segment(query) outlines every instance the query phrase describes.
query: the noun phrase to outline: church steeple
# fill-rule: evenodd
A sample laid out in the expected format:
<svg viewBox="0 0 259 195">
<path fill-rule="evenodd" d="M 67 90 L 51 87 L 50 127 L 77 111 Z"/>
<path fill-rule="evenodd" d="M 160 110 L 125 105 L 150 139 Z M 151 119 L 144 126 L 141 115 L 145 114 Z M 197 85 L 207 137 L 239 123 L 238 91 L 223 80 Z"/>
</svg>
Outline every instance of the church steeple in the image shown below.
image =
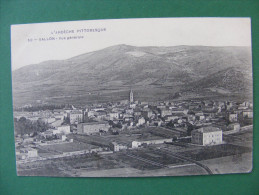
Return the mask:
<svg viewBox="0 0 259 195">
<path fill-rule="evenodd" d="M 130 95 L 130 103 L 133 103 L 134 102 L 133 93 L 132 89 L 131 88 Z"/>
</svg>

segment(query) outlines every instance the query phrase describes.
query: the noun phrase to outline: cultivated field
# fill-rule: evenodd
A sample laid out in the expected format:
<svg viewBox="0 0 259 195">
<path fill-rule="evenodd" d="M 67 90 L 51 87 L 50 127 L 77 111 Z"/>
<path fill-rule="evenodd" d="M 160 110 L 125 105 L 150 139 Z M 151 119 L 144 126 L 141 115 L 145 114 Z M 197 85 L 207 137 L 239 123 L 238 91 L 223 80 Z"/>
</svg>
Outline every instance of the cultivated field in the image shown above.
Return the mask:
<svg viewBox="0 0 259 195">
<path fill-rule="evenodd" d="M 73 142 L 71 143 L 66 143 L 50 145 L 40 146 L 41 150 L 46 150 L 52 152 L 62 153 L 67 152 L 71 152 L 83 150 L 89 150 L 98 147 L 89 144 L 78 142 Z"/>
<path fill-rule="evenodd" d="M 178 175 L 192 175 L 228 173 L 243 172 L 249 172 L 252 168 L 252 147 L 249 145 L 252 138 L 252 131 L 245 131 L 224 138 L 228 143 L 212 146 L 200 146 L 182 142 L 175 142 L 168 144 L 149 145 L 138 149 L 130 149 L 108 154 L 92 154 L 76 155 L 54 159 L 31 162 L 24 164 L 17 164 L 17 169 L 19 174 L 24 175 L 57 176 L 85 177 L 104 176 L 117 177 L 136 176 L 155 176 Z M 95 148 L 102 146 L 108 148 L 111 141 L 115 141 L 119 143 L 125 143 L 129 145 L 133 140 L 152 139 L 160 139 L 164 136 L 154 135 L 151 131 L 162 132 L 163 128 L 155 128 L 147 128 L 142 130 L 126 131 L 119 135 L 90 136 L 80 135 L 69 135 L 69 137 L 74 139 L 74 143 L 66 143 L 51 145 L 40 146 L 38 151 L 40 157 L 49 157 L 64 153 Z"/>
</svg>

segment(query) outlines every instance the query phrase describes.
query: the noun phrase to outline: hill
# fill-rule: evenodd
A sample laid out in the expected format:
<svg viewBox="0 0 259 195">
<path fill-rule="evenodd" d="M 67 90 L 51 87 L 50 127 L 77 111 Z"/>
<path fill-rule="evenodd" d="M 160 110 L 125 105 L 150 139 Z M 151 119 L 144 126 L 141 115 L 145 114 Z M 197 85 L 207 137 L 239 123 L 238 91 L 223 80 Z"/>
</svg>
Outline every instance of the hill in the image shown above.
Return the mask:
<svg viewBox="0 0 259 195">
<path fill-rule="evenodd" d="M 217 47 L 195 46 L 153 47 L 137 47 L 126 45 L 117 45 L 100 50 L 80 55 L 66 60 L 48 61 L 23 67 L 17 70 L 13 71 L 13 90 L 14 104 L 18 106 L 23 104 L 39 102 L 56 103 L 71 103 L 84 104 L 89 102 L 110 101 L 120 100 L 127 98 L 130 87 L 134 90 L 136 98 L 153 101 L 152 100 L 167 99 L 177 92 L 192 91 L 202 94 L 204 90 L 226 95 L 229 93 L 236 93 L 237 95 L 244 96 L 252 91 L 251 77 L 252 73 L 251 62 L 251 52 L 249 47 Z M 224 94 L 219 90 L 214 91 L 214 88 L 223 90 Z"/>
</svg>

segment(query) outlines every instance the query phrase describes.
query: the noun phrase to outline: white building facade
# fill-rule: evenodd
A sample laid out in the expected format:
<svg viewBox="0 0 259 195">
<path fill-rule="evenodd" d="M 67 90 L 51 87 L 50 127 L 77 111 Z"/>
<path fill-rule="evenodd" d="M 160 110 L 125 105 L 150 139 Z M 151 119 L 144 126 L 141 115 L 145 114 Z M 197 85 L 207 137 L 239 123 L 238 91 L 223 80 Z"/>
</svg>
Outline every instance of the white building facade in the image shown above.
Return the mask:
<svg viewBox="0 0 259 195">
<path fill-rule="evenodd" d="M 192 131 L 191 135 L 191 139 L 192 143 L 201 145 L 205 146 L 209 145 L 213 145 L 222 144 L 222 130 L 218 128 L 212 127 L 202 127 L 202 128 L 195 130 Z"/>
<path fill-rule="evenodd" d="M 88 123 L 82 123 L 78 124 L 77 131 L 79 134 L 83 134 L 90 135 L 98 133 L 102 130 L 102 131 L 106 131 L 106 132 L 108 131 L 110 127 L 108 123 L 109 122 L 92 122 Z"/>
</svg>

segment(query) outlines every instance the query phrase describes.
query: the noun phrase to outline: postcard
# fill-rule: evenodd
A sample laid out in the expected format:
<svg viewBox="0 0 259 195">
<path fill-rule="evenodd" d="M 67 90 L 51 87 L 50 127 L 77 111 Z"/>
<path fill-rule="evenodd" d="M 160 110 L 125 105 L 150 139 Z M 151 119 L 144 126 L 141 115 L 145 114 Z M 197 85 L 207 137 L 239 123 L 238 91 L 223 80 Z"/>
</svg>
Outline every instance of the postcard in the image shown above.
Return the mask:
<svg viewBox="0 0 259 195">
<path fill-rule="evenodd" d="M 240 173 L 248 173 L 252 171 L 253 119 L 253 88 L 252 69 L 251 24 L 250 18 L 216 18 L 154 18 L 93 20 L 11 25 L 11 43 L 13 110 L 17 176 L 85 177 L 140 177 L 163 176 L 204 175 Z"/>
</svg>

